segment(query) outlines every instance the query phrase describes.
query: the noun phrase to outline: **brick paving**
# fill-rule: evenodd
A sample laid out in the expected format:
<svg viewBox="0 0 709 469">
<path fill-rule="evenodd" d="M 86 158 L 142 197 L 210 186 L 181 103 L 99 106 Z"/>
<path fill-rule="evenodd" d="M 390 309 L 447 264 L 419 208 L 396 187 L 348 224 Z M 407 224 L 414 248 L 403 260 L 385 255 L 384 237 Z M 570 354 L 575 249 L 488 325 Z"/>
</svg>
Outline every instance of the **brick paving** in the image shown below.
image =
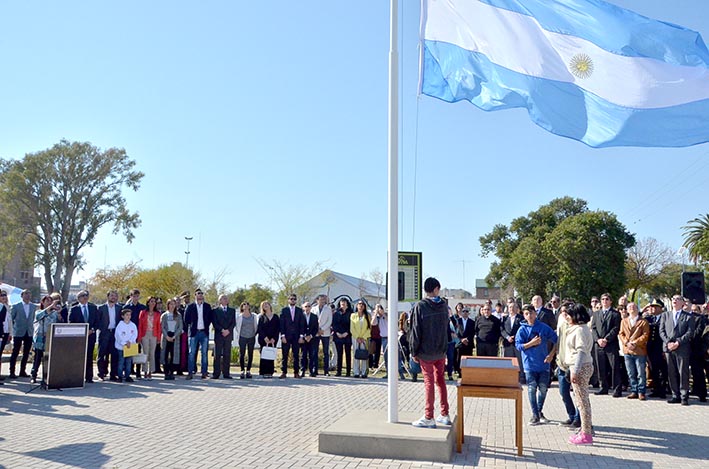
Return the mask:
<svg viewBox="0 0 709 469">
<path fill-rule="evenodd" d="M 466 399 L 466 439 L 462 454 L 455 454 L 452 464 L 343 457 L 317 452 L 317 432 L 352 409 L 386 409 L 386 382 L 380 379 L 316 378 L 277 380 L 180 380 L 168 383 L 159 379 L 128 384 L 98 382 L 83 389 L 26 393 L 30 386 L 27 379 L 10 381 L 0 388 L 0 468 L 187 468 L 291 467 L 296 468 L 460 468 L 464 467 L 659 468 L 680 468 L 707 467 L 709 456 L 709 406 L 693 399 L 689 407 L 670 405 L 661 400 L 638 401 L 592 396 L 592 407 L 597 437 L 592 447 L 573 447 L 566 442 L 570 431 L 553 423 L 532 427 L 526 425 L 530 412 L 525 401 L 524 455 L 517 458 L 514 446 L 514 401 L 489 399 Z M 422 410 L 423 383 L 400 383 L 400 412 Z M 563 420 L 565 416 L 555 383 L 545 403 L 545 415 L 552 420 Z M 448 387 L 453 414 L 455 410 L 455 386 Z"/>
</svg>

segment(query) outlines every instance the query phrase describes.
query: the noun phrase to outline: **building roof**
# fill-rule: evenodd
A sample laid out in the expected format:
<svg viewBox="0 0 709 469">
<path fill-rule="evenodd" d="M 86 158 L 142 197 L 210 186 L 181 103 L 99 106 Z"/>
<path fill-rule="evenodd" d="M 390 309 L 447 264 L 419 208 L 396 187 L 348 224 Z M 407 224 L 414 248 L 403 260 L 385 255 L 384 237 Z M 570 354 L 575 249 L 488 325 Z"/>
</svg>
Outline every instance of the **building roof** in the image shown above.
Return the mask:
<svg viewBox="0 0 709 469">
<path fill-rule="evenodd" d="M 321 282 L 323 287 L 335 281 L 340 281 L 348 284 L 362 291 L 363 296 L 382 297 L 386 295 L 386 286 L 384 285 L 378 286 L 375 282 L 326 269 L 326 270 L 317 275 L 307 282 L 315 285 Z M 326 281 L 326 280 L 331 275 L 334 281 Z"/>
</svg>

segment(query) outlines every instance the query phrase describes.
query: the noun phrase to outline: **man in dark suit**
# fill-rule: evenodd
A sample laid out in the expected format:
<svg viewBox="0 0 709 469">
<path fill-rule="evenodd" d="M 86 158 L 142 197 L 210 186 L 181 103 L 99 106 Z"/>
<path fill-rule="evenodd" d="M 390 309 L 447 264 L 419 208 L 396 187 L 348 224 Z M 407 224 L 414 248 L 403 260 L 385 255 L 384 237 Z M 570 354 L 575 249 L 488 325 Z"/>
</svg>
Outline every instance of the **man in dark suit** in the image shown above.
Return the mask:
<svg viewBox="0 0 709 469">
<path fill-rule="evenodd" d="M 458 326 L 460 342 L 458 353 L 456 355 L 456 369 L 460 370 L 460 361 L 462 356 L 472 356 L 474 347 L 475 327 L 475 323 L 470 317 L 470 311 L 468 308 L 464 307 L 462 311 Z M 460 378 L 460 371 L 458 372 Z"/>
<path fill-rule="evenodd" d="M 697 304 L 692 304 L 690 313 L 694 321 L 695 334 L 691 342 L 690 367 L 692 379 L 692 386 L 691 393 L 697 396 L 700 402 L 707 402 L 707 387 L 705 369 L 705 358 L 706 352 L 703 335 L 705 329 L 708 323 L 707 318 L 701 311 L 701 306 Z"/>
<path fill-rule="evenodd" d="M 282 373 L 279 379 L 285 379 L 287 375 L 287 369 L 288 357 L 290 350 L 292 350 L 294 375 L 295 378 L 301 378 L 298 372 L 299 364 L 299 351 L 300 345 L 304 343 L 305 323 L 305 319 L 302 308 L 296 306 L 297 298 L 295 294 L 290 294 L 288 298 L 288 305 L 281 310 L 280 319 L 281 348 L 282 352 Z"/>
<path fill-rule="evenodd" d="M 504 357 L 516 357 L 518 361 L 519 371 L 519 380 L 522 385 L 526 382 L 523 367 L 521 352 L 515 346 L 515 337 L 520 327 L 522 316 L 519 312 L 519 306 L 514 298 L 509 298 L 507 302 L 507 314 L 503 316 L 501 330 Z"/>
<path fill-rule="evenodd" d="M 660 321 L 659 333 L 662 339 L 668 366 L 670 388 L 673 396 L 666 402 L 688 405 L 689 393 L 689 365 L 691 350 L 691 342 L 695 333 L 695 321 L 689 313 L 683 310 L 686 301 L 679 295 L 673 295 L 672 300 L 672 309 L 664 313 Z"/>
<path fill-rule="evenodd" d="M 26 367 L 32 343 L 32 338 L 34 330 L 33 323 L 37 305 L 30 302 L 31 296 L 30 290 L 24 290 L 21 294 L 22 301 L 12 306 L 11 311 L 11 315 L 13 326 L 12 337 L 13 335 L 13 348 L 10 360 L 10 379 L 18 378 L 15 374 L 16 364 L 20 350 L 22 349 L 22 357 L 19 377 L 30 377 L 26 372 Z"/>
<path fill-rule="evenodd" d="M 556 331 L 557 321 L 553 311 L 543 306 L 543 298 L 539 295 L 534 295 L 531 302 L 535 309 L 537 313 L 537 318 L 536 320 L 544 323 L 548 325 L 552 330 Z"/>
<path fill-rule="evenodd" d="M 663 342 L 659 332 L 660 324 L 662 317 L 664 307 L 664 303 L 660 300 L 652 298 L 648 305 L 643 309 L 643 318 L 648 322 L 650 329 L 650 336 L 647 345 L 647 356 L 653 386 L 653 390 L 649 397 L 666 398 L 666 392 L 668 380 L 668 371 L 663 349 Z"/>
<path fill-rule="evenodd" d="M 319 324 L 317 315 L 311 311 L 311 302 L 303 302 L 304 316 L 304 341 L 302 345 L 300 375 L 302 378 L 307 371 L 311 377 L 315 377 L 317 374 L 318 350 L 318 340 Z"/>
<path fill-rule="evenodd" d="M 622 380 L 620 362 L 618 334 L 620 330 L 621 316 L 612 306 L 612 299 L 609 293 L 604 293 L 601 297 L 601 308 L 593 313 L 592 332 L 594 340 L 594 348 L 598 361 L 599 380 L 601 381 L 601 389 L 595 393 L 599 395 L 607 395 L 610 388 L 614 390 L 613 397 L 622 397 Z"/>
<path fill-rule="evenodd" d="M 93 383 L 93 354 L 96 343 L 96 331 L 99 330 L 99 315 L 98 310 L 95 304 L 89 302 L 89 291 L 83 290 L 78 293 L 77 297 L 78 303 L 70 309 L 69 316 L 69 323 L 84 323 L 88 324 L 88 332 L 89 334 L 87 342 L 85 369 L 85 379 L 86 383 Z"/>
<path fill-rule="evenodd" d="M 491 308 L 488 304 L 481 306 L 480 314 L 474 321 L 477 356 L 481 356 L 498 357 L 499 343 L 501 336 L 501 320 L 492 314 Z"/>
<path fill-rule="evenodd" d="M 118 352 L 115 347 L 115 330 L 116 326 L 121 320 L 120 313 L 122 309 L 122 305 L 118 304 L 118 294 L 116 290 L 112 290 L 107 293 L 107 301 L 98 307 L 99 319 L 99 349 L 97 363 L 99 379 L 106 380 L 110 376 L 110 381 L 118 381 L 117 370 L 118 372 Z M 109 371 L 109 362 L 110 364 L 110 374 Z"/>
<path fill-rule="evenodd" d="M 210 304 L 204 301 L 204 293 L 199 287 L 195 291 L 195 302 L 188 305 L 185 311 L 185 327 L 189 327 L 189 367 L 187 379 L 192 379 L 197 370 L 196 363 L 197 351 L 201 348 L 201 378 L 205 380 L 208 376 L 208 364 L 209 332 L 210 326 L 213 322 L 213 312 Z"/>
<path fill-rule="evenodd" d="M 224 379 L 233 379 L 230 375 L 231 350 L 232 342 L 234 338 L 234 329 L 236 326 L 236 314 L 235 309 L 228 306 L 228 299 L 227 295 L 221 294 L 218 299 L 219 305 L 213 309 L 214 323 L 214 349 L 213 370 L 212 379 L 218 379 L 223 373 Z"/>
</svg>

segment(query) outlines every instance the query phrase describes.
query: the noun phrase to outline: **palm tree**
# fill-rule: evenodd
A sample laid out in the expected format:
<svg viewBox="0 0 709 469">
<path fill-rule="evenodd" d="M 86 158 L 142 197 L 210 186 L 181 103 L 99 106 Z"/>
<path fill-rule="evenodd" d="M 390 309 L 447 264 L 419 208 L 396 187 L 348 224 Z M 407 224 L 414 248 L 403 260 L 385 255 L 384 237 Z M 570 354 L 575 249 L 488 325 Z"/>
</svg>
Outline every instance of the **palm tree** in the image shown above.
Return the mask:
<svg viewBox="0 0 709 469">
<path fill-rule="evenodd" d="M 691 259 L 695 263 L 699 260 L 709 260 L 709 214 L 705 214 L 687 222 L 688 224 L 683 227 L 684 233 L 684 241 L 683 246 L 687 248 Z"/>
</svg>

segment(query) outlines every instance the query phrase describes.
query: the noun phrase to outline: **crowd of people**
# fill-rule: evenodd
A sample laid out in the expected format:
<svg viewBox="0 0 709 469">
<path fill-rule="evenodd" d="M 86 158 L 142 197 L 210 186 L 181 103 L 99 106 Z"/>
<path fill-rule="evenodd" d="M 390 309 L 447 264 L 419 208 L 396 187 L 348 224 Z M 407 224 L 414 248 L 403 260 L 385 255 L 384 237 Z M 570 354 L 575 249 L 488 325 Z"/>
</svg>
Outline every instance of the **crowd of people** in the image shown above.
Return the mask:
<svg viewBox="0 0 709 469">
<path fill-rule="evenodd" d="M 89 291 L 80 291 L 74 304 L 64 305 L 58 293 L 43 296 L 38 304 L 31 303 L 31 291 L 22 291 L 22 301 L 9 306 L 7 292 L 0 292 L 0 323 L 1 351 L 11 341 L 13 345 L 10 360 L 10 379 L 30 377 L 32 382 L 38 382 L 50 327 L 55 323 L 82 323 L 88 325 L 85 376 L 86 384 L 94 381 L 94 352 L 99 379 L 131 383 L 135 378 L 151 380 L 154 373 L 162 373 L 167 381 L 181 375 L 189 380 L 199 375 L 202 379 L 232 379 L 232 347 L 238 347 L 240 379 L 251 379 L 255 348 L 260 350 L 259 373 L 265 378 L 272 378 L 276 370 L 276 348 L 281 350 L 280 379 L 287 379 L 289 366 L 294 378 L 330 376 L 331 336 L 337 357 L 332 370 L 336 376 L 367 378 L 371 370 L 378 367 L 382 353 L 388 346 L 387 315 L 380 304 L 371 311 L 362 299 L 353 304 L 344 297 L 335 308 L 324 294 L 298 305 L 296 295 L 289 295 L 286 306 L 276 315 L 270 302 L 262 301 L 255 313 L 248 302 L 241 303 L 237 309 L 230 306 L 227 295 L 219 295 L 217 306 L 205 302 L 203 290 L 194 290 L 194 302 L 186 291 L 163 304 L 162 299 L 151 295 L 143 305 L 140 291 L 134 288 L 122 305 L 117 291 L 108 292 L 105 303 L 99 305 L 89 302 Z M 31 351 L 34 356 L 30 373 L 26 373 Z M 210 350 L 213 354 L 211 374 L 208 359 Z M 318 357 L 321 349 L 323 360 Z"/>
<path fill-rule="evenodd" d="M 706 402 L 709 371 L 709 316 L 705 305 L 692 304 L 680 295 L 671 296 L 672 307 L 667 309 L 659 299 L 652 299 L 641 309 L 623 295 L 614 307 L 610 293 L 592 297 L 588 308 L 572 300 L 561 301 L 556 295 L 544 306 L 541 296 L 534 296 L 530 304 L 520 306 L 517 299 L 509 298 L 506 305 L 488 303 L 482 306 L 476 319 L 470 319 L 470 311 L 460 303 L 450 310 L 447 368 L 448 378 L 453 380 L 453 373 L 460 375 L 460 357 L 471 355 L 498 357 L 517 357 L 519 365 L 519 382 L 527 386 L 532 415 L 530 425 L 549 422 L 542 411 L 552 379 L 558 380 L 560 392 L 568 418 L 562 424 L 580 430 L 572 439 L 571 443 L 583 444 L 592 443 L 590 402 L 588 398 L 589 386 L 596 389 L 595 395 L 611 395 L 617 399 L 627 393 L 627 398 L 645 401 L 650 397 L 666 399 L 671 404 L 689 405 L 689 394 L 694 394 L 700 402 Z M 575 405 L 571 395 L 572 389 L 576 398 Z"/>
<path fill-rule="evenodd" d="M 594 394 L 621 397 L 625 391 L 628 399 L 668 398 L 667 403 L 689 405 L 690 393 L 706 403 L 709 368 L 709 317 L 705 306 L 690 303 L 678 294 L 671 297 L 671 309 L 655 298 L 641 309 L 623 296 L 614 308 L 610 294 L 591 298 L 589 309 L 573 300 L 562 300 L 554 295 L 546 306 L 537 294 L 524 306 L 515 298 L 509 298 L 506 304 L 487 302 L 473 320 L 468 309 L 459 302 L 453 309 L 438 297 L 434 294 L 398 317 L 398 372 L 401 380 L 408 373 L 413 381 L 423 372 L 428 396 L 433 393 L 433 383 L 461 376 L 461 356 L 516 357 L 519 364 L 519 382 L 528 386 L 532 425 L 549 422 L 543 411 L 549 385 L 556 378 L 568 418 L 562 424 L 579 430 L 571 442 L 582 444 L 593 442 L 588 386 L 598 389 Z M 166 301 L 151 295 L 142 305 L 139 290 L 131 290 L 126 302 L 121 305 L 117 291 L 108 292 L 105 303 L 98 306 L 89 301 L 89 291 L 81 291 L 73 305 L 64 305 L 58 293 L 43 296 L 38 305 L 31 302 L 31 291 L 22 291 L 22 301 L 9 306 L 7 292 L 0 290 L 0 351 L 12 340 L 9 378 L 28 377 L 36 383 L 45 353 L 51 323 L 87 323 L 88 333 L 84 381 L 94 382 L 94 351 L 98 344 L 96 367 L 99 379 L 132 383 L 133 377 L 151 380 L 154 373 L 162 373 L 167 381 L 177 376 L 232 380 L 232 346 L 238 346 L 240 379 L 251 379 L 255 348 L 260 350 L 259 373 L 266 379 L 276 374 L 276 350 L 281 347 L 280 379 L 287 379 L 290 366 L 294 378 L 336 375 L 364 379 L 378 366 L 382 355 L 387 369 L 388 317 L 381 304 L 370 310 L 363 299 L 352 304 L 346 297 L 332 305 L 324 293 L 297 306 L 297 297 L 292 293 L 277 316 L 268 300 L 261 303 L 255 312 L 247 301 L 233 309 L 226 295 L 221 295 L 214 307 L 205 301 L 203 291 L 197 288 L 193 302 L 188 291 Z M 417 308 L 440 309 L 441 300 L 447 313 L 443 359 L 420 360 L 421 346 L 428 347 L 415 320 Z M 428 406 L 418 426 L 436 425 Z M 213 358 L 211 375 L 208 368 L 210 335 L 213 339 Z M 35 353 L 29 376 L 26 371 L 31 350 Z M 447 408 L 438 421 L 448 421 Z M 331 363 L 331 338 L 336 357 Z"/>
</svg>

